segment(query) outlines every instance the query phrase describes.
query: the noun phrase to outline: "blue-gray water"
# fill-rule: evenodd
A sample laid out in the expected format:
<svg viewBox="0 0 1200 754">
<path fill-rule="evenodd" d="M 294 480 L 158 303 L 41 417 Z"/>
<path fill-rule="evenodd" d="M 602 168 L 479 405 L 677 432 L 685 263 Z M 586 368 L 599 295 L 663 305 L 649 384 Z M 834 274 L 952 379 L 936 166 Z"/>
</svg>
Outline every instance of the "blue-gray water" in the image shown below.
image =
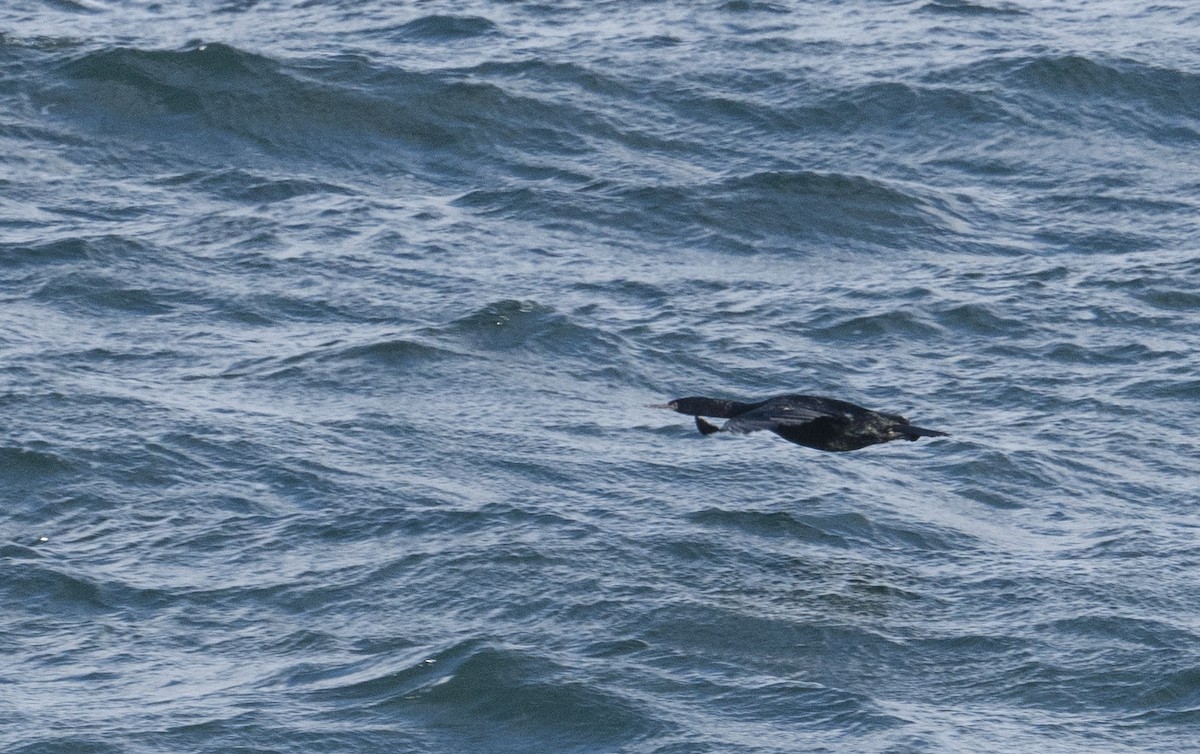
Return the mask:
<svg viewBox="0 0 1200 754">
<path fill-rule="evenodd" d="M 1200 112 L 1200 12 L 1191 5 L 1041 0 L 536 2 L 13 0 L 0 13 L 0 751 L 22 754 L 429 752 L 1195 752 L 1200 740 Z M 784 392 L 822 393 L 895 412 L 953 436 L 828 455 L 768 435 L 700 437 L 686 417 L 643 407 L 678 395 L 763 396 Z"/>
</svg>

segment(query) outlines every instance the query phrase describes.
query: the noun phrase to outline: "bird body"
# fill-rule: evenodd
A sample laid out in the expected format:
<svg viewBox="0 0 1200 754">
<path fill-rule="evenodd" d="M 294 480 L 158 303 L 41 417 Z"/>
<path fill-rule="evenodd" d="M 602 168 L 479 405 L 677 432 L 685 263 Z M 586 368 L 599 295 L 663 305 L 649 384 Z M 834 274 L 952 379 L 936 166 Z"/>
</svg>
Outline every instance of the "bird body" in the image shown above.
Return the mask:
<svg viewBox="0 0 1200 754">
<path fill-rule="evenodd" d="M 827 451 L 849 451 L 898 439 L 915 440 L 921 437 L 946 437 L 947 433 L 913 426 L 902 416 L 874 411 L 849 402 L 831 398 L 795 394 L 778 396 L 755 402 L 746 402 L 700 397 L 682 398 L 651 407 L 664 408 L 695 416 L 697 430 L 706 435 L 721 431 L 739 433 L 768 430 L 796 444 Z M 700 417 L 724 418 L 729 420 L 720 428 Z"/>
</svg>

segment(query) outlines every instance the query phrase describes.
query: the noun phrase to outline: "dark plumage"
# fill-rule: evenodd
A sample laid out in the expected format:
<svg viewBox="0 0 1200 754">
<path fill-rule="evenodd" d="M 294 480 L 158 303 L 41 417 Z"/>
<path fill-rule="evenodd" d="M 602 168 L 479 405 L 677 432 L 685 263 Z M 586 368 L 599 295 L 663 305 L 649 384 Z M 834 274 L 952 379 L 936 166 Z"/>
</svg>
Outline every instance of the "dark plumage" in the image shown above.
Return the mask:
<svg viewBox="0 0 1200 754">
<path fill-rule="evenodd" d="M 825 451 L 848 451 L 898 439 L 914 441 L 921 437 L 947 437 L 947 433 L 913 426 L 902 416 L 874 411 L 842 400 L 808 395 L 783 395 L 756 402 L 745 402 L 699 397 L 680 398 L 665 404 L 652 404 L 653 408 L 663 408 L 694 416 L 698 430 L 706 435 L 721 431 L 740 433 L 768 430 L 794 443 Z M 705 421 L 702 416 L 730 419 L 721 428 Z"/>
</svg>

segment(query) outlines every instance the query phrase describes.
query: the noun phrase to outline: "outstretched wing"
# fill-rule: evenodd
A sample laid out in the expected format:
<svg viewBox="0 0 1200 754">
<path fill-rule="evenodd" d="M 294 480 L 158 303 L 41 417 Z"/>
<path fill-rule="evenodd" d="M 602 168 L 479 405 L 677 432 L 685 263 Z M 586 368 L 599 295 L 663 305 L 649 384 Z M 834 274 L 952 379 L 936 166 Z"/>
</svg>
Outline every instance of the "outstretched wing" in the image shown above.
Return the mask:
<svg viewBox="0 0 1200 754">
<path fill-rule="evenodd" d="M 847 411 L 843 410 L 840 401 L 802 396 L 797 396 L 805 401 L 790 400 L 792 396 L 788 396 L 778 401 L 770 401 L 759 407 L 729 420 L 724 426 L 724 430 L 737 433 L 746 433 L 761 430 L 774 430 L 787 427 L 800 427 L 821 419 L 847 420 L 851 418 Z"/>
<path fill-rule="evenodd" d="M 736 433 L 747 433 L 762 430 L 773 430 L 778 426 L 778 422 L 770 419 L 756 419 L 741 417 L 728 420 L 723 426 L 721 430 Z"/>
<path fill-rule="evenodd" d="M 819 420 L 841 419 L 845 417 L 840 413 L 823 411 L 816 408 L 789 408 L 768 410 L 769 407 L 763 407 L 729 420 L 722 428 L 726 431 L 737 433 L 746 433 L 762 430 L 776 431 L 781 428 L 805 426 Z"/>
</svg>

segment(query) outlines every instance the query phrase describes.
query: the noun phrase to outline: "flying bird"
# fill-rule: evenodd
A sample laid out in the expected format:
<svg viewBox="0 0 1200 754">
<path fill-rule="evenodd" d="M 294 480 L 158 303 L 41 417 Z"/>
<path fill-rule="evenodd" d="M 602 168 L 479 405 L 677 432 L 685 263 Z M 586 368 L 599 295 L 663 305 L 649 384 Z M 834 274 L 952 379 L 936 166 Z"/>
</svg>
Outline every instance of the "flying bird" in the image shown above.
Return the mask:
<svg viewBox="0 0 1200 754">
<path fill-rule="evenodd" d="M 745 402 L 704 397 L 689 397 L 676 399 L 664 404 L 650 404 L 649 407 L 667 409 L 694 416 L 697 429 L 706 436 L 720 431 L 739 433 L 768 430 L 793 443 L 824 451 L 849 451 L 898 439 L 914 441 L 921 437 L 942 437 L 949 433 L 913 426 L 902 416 L 874 411 L 849 402 L 831 398 L 805 395 L 782 395 L 755 402 Z M 723 426 L 717 427 L 700 417 L 728 418 Z"/>
</svg>

